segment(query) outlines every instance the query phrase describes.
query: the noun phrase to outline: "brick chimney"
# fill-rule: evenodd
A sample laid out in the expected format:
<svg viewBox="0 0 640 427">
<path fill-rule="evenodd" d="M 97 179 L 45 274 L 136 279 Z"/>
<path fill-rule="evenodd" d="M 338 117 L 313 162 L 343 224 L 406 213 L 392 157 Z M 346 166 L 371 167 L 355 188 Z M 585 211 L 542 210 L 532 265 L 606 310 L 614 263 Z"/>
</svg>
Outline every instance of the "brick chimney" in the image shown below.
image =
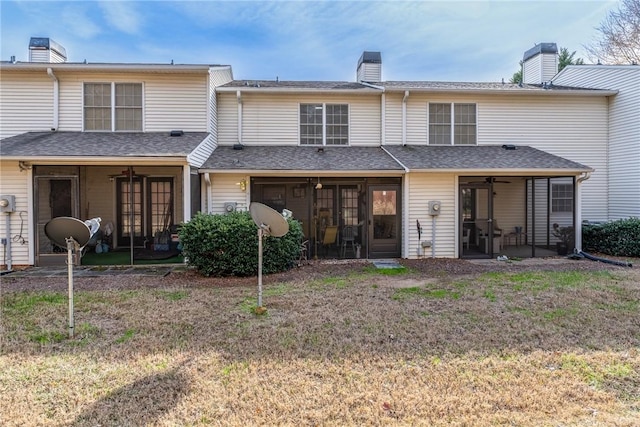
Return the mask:
<svg viewBox="0 0 640 427">
<path fill-rule="evenodd" d="M 556 43 L 539 43 L 524 53 L 523 62 L 523 68 L 522 72 L 524 84 L 541 84 L 549 81 L 558 73 L 558 49 Z"/>
<path fill-rule="evenodd" d="M 29 45 L 29 62 L 58 63 L 66 62 L 67 57 L 65 48 L 50 38 L 40 37 L 31 37 Z"/>
<path fill-rule="evenodd" d="M 364 51 L 358 62 L 357 71 L 357 81 L 362 82 L 377 83 L 382 81 L 382 69 L 381 52 L 370 52 Z"/>
</svg>

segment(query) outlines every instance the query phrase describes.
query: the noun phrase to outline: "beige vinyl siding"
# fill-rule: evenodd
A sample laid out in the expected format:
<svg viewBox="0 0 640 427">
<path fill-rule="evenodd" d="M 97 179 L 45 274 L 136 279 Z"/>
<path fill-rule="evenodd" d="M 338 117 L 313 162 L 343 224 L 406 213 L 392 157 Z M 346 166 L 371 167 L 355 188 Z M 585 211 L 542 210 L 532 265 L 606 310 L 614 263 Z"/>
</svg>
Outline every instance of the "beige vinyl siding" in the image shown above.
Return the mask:
<svg viewBox="0 0 640 427">
<path fill-rule="evenodd" d="M 143 123 L 145 132 L 162 132 L 174 129 L 180 129 L 186 131 L 207 131 L 208 102 L 207 97 L 207 76 L 203 74 L 185 74 L 119 73 L 92 73 L 62 72 L 58 71 L 56 75 L 60 83 L 60 119 L 59 130 L 64 131 L 83 131 L 83 84 L 92 82 L 117 83 L 142 83 L 144 91 L 143 95 L 144 113 Z"/>
<path fill-rule="evenodd" d="M 33 245 L 32 230 L 32 225 L 29 221 L 28 207 L 29 201 L 29 186 L 31 188 L 30 177 L 27 171 L 19 171 L 18 162 L 10 161 L 1 161 L 0 168 L 2 172 L 2 178 L 0 181 L 0 195 L 15 195 L 16 211 L 9 215 L 5 213 L 0 213 L 0 234 L 6 239 L 6 222 L 8 217 L 10 221 L 11 255 L 13 266 L 33 264 L 29 259 L 29 246 Z M 4 264 L 3 260 L 8 259 L 4 252 L 6 246 L 0 244 L 2 255 L 1 253 L 0 264 Z"/>
<path fill-rule="evenodd" d="M 220 145 L 232 145 L 238 143 L 238 107 L 236 94 L 224 92 L 217 94 L 217 104 L 218 108 L 217 121 L 218 126 L 217 135 L 217 143 Z"/>
<path fill-rule="evenodd" d="M 181 75 L 177 76 L 160 76 L 153 78 L 147 77 L 144 87 L 145 109 L 144 113 L 145 119 L 145 131 L 149 132 L 168 131 L 174 129 L 180 129 L 186 131 L 207 131 L 207 114 L 208 110 L 207 87 L 207 79 L 201 75 Z"/>
<path fill-rule="evenodd" d="M 243 175 L 229 174 L 212 174 L 211 179 L 212 205 L 209 209 L 209 213 L 216 214 L 224 214 L 224 202 L 237 202 L 237 210 L 242 211 L 248 211 L 247 196 L 250 190 L 248 183 L 246 192 L 243 192 L 237 184 L 243 179 L 249 180 L 249 178 Z"/>
<path fill-rule="evenodd" d="M 597 67 L 585 66 L 567 67 L 554 81 L 554 84 L 591 88 L 614 89 L 620 91 L 617 95 L 610 97 L 609 106 L 609 194 L 608 203 L 609 207 L 608 218 L 612 220 L 634 216 L 640 216 L 640 151 L 640 69 L 636 66 L 601 66 Z"/>
<path fill-rule="evenodd" d="M 528 84 L 538 84 L 549 81 L 557 74 L 558 64 L 557 55 L 553 54 L 546 54 L 539 54 L 525 61 L 523 68 L 523 83 Z"/>
<path fill-rule="evenodd" d="M 41 73 L 32 72 L 26 73 L 17 73 L 3 69 L 0 73 L 0 139 L 31 131 L 49 131 L 53 126 L 53 82 L 45 72 Z"/>
<path fill-rule="evenodd" d="M 232 76 L 231 67 L 219 67 L 210 69 L 209 78 L 208 94 L 209 98 L 209 115 L 208 132 L 212 133 L 214 146 L 217 142 L 217 98 L 215 88 L 232 80 Z"/>
<path fill-rule="evenodd" d="M 432 218 L 429 214 L 428 201 L 440 200 L 442 204 L 441 214 L 436 217 L 435 257 L 456 257 L 456 232 L 455 227 L 457 214 L 455 201 L 457 194 L 455 174 L 444 174 L 410 173 L 409 184 L 409 208 L 408 221 L 409 241 L 407 258 L 417 258 L 420 245 L 416 225 L 416 219 L 420 222 L 422 229 L 422 241 L 433 240 Z M 431 257 L 431 248 L 425 248 L 423 257 Z"/>
<path fill-rule="evenodd" d="M 380 120 L 380 96 L 345 96 L 306 94 L 273 94 L 242 92 L 242 142 L 247 145 L 299 145 L 299 104 L 307 103 L 349 104 L 349 139 L 350 145 L 365 145 L 374 146 L 380 144 Z M 238 105 L 236 93 L 223 93 L 218 96 L 219 113 L 218 118 L 219 122 L 218 143 L 224 145 L 230 145 L 238 142 Z"/>
<path fill-rule="evenodd" d="M 608 184 L 607 157 L 607 112 L 608 106 L 607 97 L 544 96 L 498 96 L 482 95 L 472 98 L 467 95 L 427 94 L 412 94 L 409 98 L 407 108 L 407 144 L 423 144 L 427 143 L 427 103 L 435 102 L 475 103 L 477 107 L 478 126 L 477 131 L 479 145 L 499 145 L 506 144 L 527 145 L 596 169 L 589 180 L 585 181 L 582 203 L 583 219 L 602 220 L 607 218 L 606 204 L 601 201 L 607 196 Z M 392 113 L 388 110 L 387 117 Z"/>
<path fill-rule="evenodd" d="M 402 144 L 402 103 L 403 93 L 386 93 L 385 96 L 385 144 L 392 145 L 398 145 Z"/>
<path fill-rule="evenodd" d="M 210 133 L 187 157 L 189 164 L 194 167 L 200 167 L 210 156 L 213 152 L 216 146 L 214 136 Z"/>
<path fill-rule="evenodd" d="M 551 80 L 557 73 L 558 67 L 558 59 L 557 55 L 553 54 L 543 54 L 542 63 L 542 82 L 547 82 Z"/>
<path fill-rule="evenodd" d="M 507 103 L 499 99 L 483 99 L 478 106 L 478 145 L 506 144 L 527 145 L 596 169 L 589 180 L 585 181 L 583 189 L 582 209 L 583 219 L 594 220 L 607 219 L 606 204 L 602 202 L 607 197 L 608 185 L 607 156 L 607 97 L 552 97 L 530 97 L 514 99 Z"/>
</svg>

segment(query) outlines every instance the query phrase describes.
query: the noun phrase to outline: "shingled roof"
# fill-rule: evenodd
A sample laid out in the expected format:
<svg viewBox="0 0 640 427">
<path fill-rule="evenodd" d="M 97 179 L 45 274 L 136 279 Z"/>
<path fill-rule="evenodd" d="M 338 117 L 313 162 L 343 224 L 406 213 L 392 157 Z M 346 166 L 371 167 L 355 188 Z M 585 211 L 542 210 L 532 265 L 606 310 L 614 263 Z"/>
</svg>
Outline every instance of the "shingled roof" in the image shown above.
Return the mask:
<svg viewBox="0 0 640 427">
<path fill-rule="evenodd" d="M 504 169 L 513 172 L 518 170 L 523 171 L 560 171 L 572 173 L 593 171 L 592 168 L 528 146 L 487 145 L 485 146 L 385 146 L 386 150 L 401 163 L 411 171 L 456 170 L 475 170 L 475 171 Z"/>
<path fill-rule="evenodd" d="M 204 132 L 186 132 L 181 136 L 170 136 L 170 132 L 154 133 L 88 132 L 30 132 L 3 139 L 0 148 L 0 154 L 3 158 L 16 157 L 25 160 L 36 158 L 67 157 L 67 158 L 82 157 L 186 157 L 203 142 L 209 133 Z"/>
<path fill-rule="evenodd" d="M 251 146 L 247 145 L 241 150 L 237 150 L 230 146 L 219 146 L 200 169 L 217 171 L 224 170 L 281 171 L 392 171 L 403 172 L 403 168 L 379 147 L 347 147 L 327 146 L 323 147 L 311 146 Z"/>
</svg>

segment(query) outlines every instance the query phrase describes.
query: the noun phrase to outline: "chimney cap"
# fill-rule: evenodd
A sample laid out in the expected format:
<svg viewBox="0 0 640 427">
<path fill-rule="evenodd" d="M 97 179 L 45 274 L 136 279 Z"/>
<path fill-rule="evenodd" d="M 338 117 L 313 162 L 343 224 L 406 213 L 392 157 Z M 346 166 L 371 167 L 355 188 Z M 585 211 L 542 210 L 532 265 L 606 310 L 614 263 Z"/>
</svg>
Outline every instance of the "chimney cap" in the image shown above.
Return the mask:
<svg viewBox="0 0 640 427">
<path fill-rule="evenodd" d="M 360 58 L 358 62 L 358 68 L 364 63 L 382 64 L 381 63 L 381 53 L 379 52 L 364 51 Z"/>
<path fill-rule="evenodd" d="M 30 37 L 29 50 L 48 49 L 53 50 L 60 54 L 66 58 L 66 51 L 64 47 L 58 43 L 51 39 L 46 37 Z"/>
<path fill-rule="evenodd" d="M 524 53 L 523 60 L 524 61 L 533 57 L 539 54 L 545 53 L 556 54 L 558 53 L 558 49 L 556 43 L 539 43 L 532 48 L 528 50 Z"/>
</svg>

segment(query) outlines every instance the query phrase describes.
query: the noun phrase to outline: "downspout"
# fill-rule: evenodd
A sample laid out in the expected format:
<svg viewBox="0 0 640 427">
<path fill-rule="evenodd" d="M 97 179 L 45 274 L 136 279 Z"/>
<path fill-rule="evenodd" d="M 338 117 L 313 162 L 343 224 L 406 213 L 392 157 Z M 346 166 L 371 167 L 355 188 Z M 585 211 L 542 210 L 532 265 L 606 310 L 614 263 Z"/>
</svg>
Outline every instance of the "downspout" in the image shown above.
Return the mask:
<svg viewBox="0 0 640 427">
<path fill-rule="evenodd" d="M 403 240 L 401 257 L 405 258 L 409 258 L 409 251 L 410 247 L 409 236 L 410 231 L 409 222 L 409 175 L 410 169 L 406 166 L 383 146 L 380 148 L 402 167 L 405 173 L 403 179 L 402 202 L 402 207 L 403 211 L 402 220 L 402 231 Z"/>
<path fill-rule="evenodd" d="M 404 94 L 402 101 L 402 145 L 406 147 L 407 139 L 407 107 L 406 109 L 407 100 L 409 96 L 410 92 L 407 90 Z"/>
<path fill-rule="evenodd" d="M 207 172 L 203 174 L 205 183 L 206 193 L 206 201 L 207 205 L 205 211 L 208 213 L 212 213 L 212 195 L 211 184 L 212 186 L 210 174 L 211 173 Z"/>
<path fill-rule="evenodd" d="M 237 91 L 238 115 L 238 125 L 237 123 L 238 131 L 237 129 L 238 137 L 238 144 L 242 144 L 243 142 L 242 128 L 243 118 L 243 104 L 242 95 L 240 90 Z"/>
<path fill-rule="evenodd" d="M 578 251 L 582 251 L 582 230 L 581 226 L 582 222 L 582 212 L 581 205 L 582 197 L 581 184 L 586 180 L 590 179 L 591 172 L 586 172 L 576 179 L 575 192 L 575 198 L 576 202 L 574 206 L 574 229 L 575 247 Z"/>
<path fill-rule="evenodd" d="M 53 131 L 57 131 L 59 126 L 59 82 L 57 78 L 53 72 L 52 68 L 47 68 L 47 72 L 48 76 L 52 79 L 53 83 L 53 122 L 51 130 Z"/>
</svg>

